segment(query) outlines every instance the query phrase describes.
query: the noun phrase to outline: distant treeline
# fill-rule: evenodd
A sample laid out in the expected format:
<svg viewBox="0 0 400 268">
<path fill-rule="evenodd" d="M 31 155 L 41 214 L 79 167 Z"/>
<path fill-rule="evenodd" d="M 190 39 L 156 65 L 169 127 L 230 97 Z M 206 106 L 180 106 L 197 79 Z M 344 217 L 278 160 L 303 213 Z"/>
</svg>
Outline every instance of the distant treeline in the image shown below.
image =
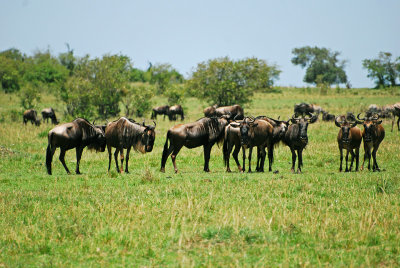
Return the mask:
<svg viewBox="0 0 400 268">
<path fill-rule="evenodd" d="M 127 56 L 119 54 L 113 55 L 107 54 L 99 58 L 92 58 L 88 55 L 77 57 L 67 44 L 67 51 L 56 56 L 52 55 L 49 50 L 37 51 L 29 56 L 14 48 L 0 52 L 0 89 L 7 93 L 18 92 L 21 100 L 21 106 L 27 109 L 34 107 L 39 103 L 41 94 L 52 94 L 65 104 L 65 113 L 71 117 L 104 118 L 119 116 L 122 107 L 126 116 L 142 116 L 151 109 L 151 98 L 156 95 L 164 95 L 170 105 L 184 102 L 184 96 L 194 96 L 213 104 L 223 105 L 244 104 L 250 102 L 254 92 L 258 90 L 270 90 L 281 73 L 278 66 L 253 57 L 239 60 L 233 60 L 227 57 L 213 59 L 199 63 L 187 79 L 169 64 L 151 64 L 144 70 L 133 67 L 131 59 Z M 324 48 L 310 47 L 293 48 L 292 63 L 306 69 L 304 81 L 311 84 L 328 86 L 343 84 L 350 88 L 350 83 L 345 72 L 346 61 L 338 59 L 340 53 Z M 400 74 L 400 57 L 392 59 L 392 53 L 382 52 L 374 59 L 364 59 L 363 66 L 368 72 L 368 76 L 376 82 L 376 87 L 395 86 Z"/>
</svg>

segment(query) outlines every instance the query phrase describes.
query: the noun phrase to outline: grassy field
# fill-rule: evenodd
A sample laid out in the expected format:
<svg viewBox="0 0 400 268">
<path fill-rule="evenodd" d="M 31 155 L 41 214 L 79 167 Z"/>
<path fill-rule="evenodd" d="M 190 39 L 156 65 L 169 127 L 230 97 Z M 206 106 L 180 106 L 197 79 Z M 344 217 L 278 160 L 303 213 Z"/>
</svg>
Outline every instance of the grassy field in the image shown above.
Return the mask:
<svg viewBox="0 0 400 268">
<path fill-rule="evenodd" d="M 336 137 L 339 129 L 332 123 L 318 122 L 309 126 L 309 144 L 303 155 L 304 161 L 303 174 L 292 174 L 290 149 L 284 146 L 277 148 L 273 169 L 280 173 L 238 173 L 235 165 L 232 173 L 226 173 L 222 159 L 222 148 L 213 147 L 210 164 L 211 173 L 204 173 L 202 148 L 189 150 L 184 147 L 176 159 L 180 174 L 173 174 L 172 160 L 168 160 L 165 174 L 159 172 L 162 150 L 167 130 L 175 123 L 157 120 L 156 140 L 153 152 L 143 155 L 131 151 L 130 174 L 117 174 L 112 162 L 112 171 L 107 174 L 108 160 L 107 154 L 84 151 L 81 163 L 81 175 L 67 175 L 59 160 L 57 150 L 53 163 L 53 176 L 47 175 L 44 163 L 48 131 L 53 127 L 49 124 L 23 126 L 17 96 L 0 94 L 0 267 L 39 266 L 213 266 L 400 266 L 400 180 L 399 153 L 400 133 L 396 130 L 390 132 L 391 120 L 384 121 L 386 136 L 378 152 L 378 159 L 382 173 L 366 171 L 339 174 L 339 152 L 337 148 Z M 364 111 L 369 104 L 392 104 L 400 100 L 400 90 L 334 89 L 326 95 L 321 95 L 317 89 L 282 89 L 281 93 L 257 94 L 252 104 L 245 107 L 246 114 L 287 118 L 292 115 L 294 104 L 303 101 L 316 103 L 334 114 Z M 190 122 L 200 118 L 205 104 L 195 99 L 188 99 L 185 104 L 187 116 L 185 122 Z M 63 106 L 51 97 L 44 98 L 39 109 L 52 105 L 60 115 Z M 65 159 L 71 171 L 75 169 L 75 151 L 68 151 Z M 157 98 L 157 105 L 165 101 Z M 365 152 L 361 149 L 361 160 Z"/>
</svg>

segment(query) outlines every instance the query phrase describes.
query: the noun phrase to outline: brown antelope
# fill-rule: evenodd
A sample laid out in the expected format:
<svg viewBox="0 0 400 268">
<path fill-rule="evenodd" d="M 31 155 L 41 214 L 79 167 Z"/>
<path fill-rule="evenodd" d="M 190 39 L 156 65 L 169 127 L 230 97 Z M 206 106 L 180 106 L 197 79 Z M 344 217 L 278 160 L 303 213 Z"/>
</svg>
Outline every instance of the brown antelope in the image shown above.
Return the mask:
<svg viewBox="0 0 400 268">
<path fill-rule="evenodd" d="M 369 117 L 360 118 L 358 113 L 357 118 L 363 122 L 364 129 L 362 134 L 363 138 L 364 146 L 364 152 L 365 150 L 364 158 L 361 170 L 363 170 L 364 166 L 365 160 L 368 159 L 368 169 L 370 170 L 371 151 L 372 149 L 373 164 L 373 168 L 372 166 L 373 171 L 380 171 L 379 167 L 376 160 L 376 154 L 380 144 L 385 136 L 385 130 L 381 124 L 383 120 L 378 120 L 380 116 L 376 115 Z"/>
<path fill-rule="evenodd" d="M 356 160 L 356 171 L 358 171 L 359 163 L 359 151 L 362 139 L 362 134 L 360 129 L 356 125 L 360 122 L 354 121 L 356 122 L 351 122 L 344 120 L 345 116 L 338 116 L 335 120 L 335 125 L 340 128 L 337 138 L 338 145 L 340 153 L 340 166 L 339 171 L 342 172 L 343 153 L 343 149 L 347 150 L 346 157 L 346 165 L 345 172 L 351 171 L 353 165 L 354 157 Z M 350 168 L 348 168 L 348 156 L 351 152 L 351 161 Z M 338 121 L 340 117 L 342 120 Z"/>
</svg>

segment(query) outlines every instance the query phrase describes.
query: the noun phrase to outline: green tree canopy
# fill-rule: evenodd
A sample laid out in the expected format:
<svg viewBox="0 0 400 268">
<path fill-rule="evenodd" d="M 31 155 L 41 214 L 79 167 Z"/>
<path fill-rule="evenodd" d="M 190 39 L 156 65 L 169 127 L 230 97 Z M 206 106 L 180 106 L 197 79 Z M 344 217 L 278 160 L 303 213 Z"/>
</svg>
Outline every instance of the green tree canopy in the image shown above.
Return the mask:
<svg viewBox="0 0 400 268">
<path fill-rule="evenodd" d="M 25 56 L 21 54 L 19 50 L 13 48 L 0 52 L 0 83 L 3 90 L 7 93 L 19 90 L 23 81 L 22 77 L 24 72 L 24 64 Z"/>
<path fill-rule="evenodd" d="M 338 57 L 340 53 L 335 51 L 333 52 L 326 48 L 312 47 L 306 46 L 299 48 L 295 48 L 291 51 L 294 55 L 291 61 L 295 65 L 299 65 L 303 68 L 306 68 L 306 73 L 304 77 L 303 81 L 307 83 L 317 84 L 317 80 L 318 76 L 322 75 L 322 82 L 329 84 L 339 84 L 347 82 L 347 76 L 344 70 L 346 61 L 339 61 Z"/>
<path fill-rule="evenodd" d="M 152 66 L 152 64 L 149 68 L 148 72 L 150 72 L 151 76 L 150 83 L 152 84 L 156 84 L 158 89 L 158 93 L 163 94 L 166 89 L 171 85 L 173 84 L 182 83 L 184 80 L 183 76 L 175 69 L 169 64 L 167 63 L 165 64 L 159 64 Z"/>
<path fill-rule="evenodd" d="M 395 86 L 397 77 L 399 77 L 400 73 L 400 57 L 393 60 L 392 58 L 392 54 L 388 52 L 379 52 L 378 58 L 372 59 L 364 59 L 362 64 L 365 69 L 367 69 L 368 73 L 367 77 L 368 77 L 374 80 L 377 88 L 382 87 L 391 86 Z"/>
<path fill-rule="evenodd" d="M 252 96 L 255 90 L 260 90 L 270 88 L 273 84 L 275 80 L 279 78 L 280 70 L 274 65 L 268 65 L 265 60 L 261 60 L 256 58 L 247 58 L 242 60 L 234 61 L 227 57 L 210 60 L 206 62 L 199 63 L 188 82 L 189 90 L 191 94 L 212 104 L 224 105 L 243 104 L 250 102 Z"/>
</svg>

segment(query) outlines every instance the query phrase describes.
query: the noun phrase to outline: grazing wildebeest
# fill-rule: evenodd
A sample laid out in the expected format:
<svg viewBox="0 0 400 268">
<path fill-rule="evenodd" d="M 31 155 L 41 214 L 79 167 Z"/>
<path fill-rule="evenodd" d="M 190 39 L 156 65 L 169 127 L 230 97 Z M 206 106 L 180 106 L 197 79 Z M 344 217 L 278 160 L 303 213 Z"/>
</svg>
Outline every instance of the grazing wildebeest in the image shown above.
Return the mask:
<svg viewBox="0 0 400 268">
<path fill-rule="evenodd" d="M 251 161 L 252 151 L 253 147 L 257 147 L 260 157 L 260 166 L 259 171 L 264 172 L 264 165 L 266 154 L 265 149 L 266 147 L 270 148 L 272 143 L 273 126 L 268 122 L 264 120 L 260 119 L 253 119 L 246 116 L 236 127 L 240 128 L 240 139 L 242 147 L 243 155 L 243 171 L 245 171 L 245 160 L 246 156 L 245 149 L 249 148 L 249 157 L 248 155 L 249 165 L 248 172 L 252 172 L 251 169 Z"/>
<path fill-rule="evenodd" d="M 328 114 L 330 113 L 324 111 L 323 113 L 322 120 L 325 121 L 334 121 L 335 119 L 335 115 L 331 114 Z"/>
<path fill-rule="evenodd" d="M 184 146 L 190 149 L 196 147 L 203 146 L 204 154 L 204 171 L 209 172 L 209 165 L 210 153 L 213 145 L 218 142 L 222 142 L 224 138 L 224 129 L 228 123 L 227 116 L 220 117 L 213 117 L 209 118 L 205 117 L 200 119 L 193 123 L 181 124 L 174 126 L 168 130 L 166 140 L 162 154 L 161 167 L 160 171 L 165 173 L 165 165 L 170 153 L 175 172 L 176 174 L 178 171 L 176 164 L 176 157 L 180 150 Z M 167 145 L 169 140 L 169 146 Z"/>
<path fill-rule="evenodd" d="M 359 161 L 359 149 L 361 144 L 362 138 L 362 134 L 360 129 L 356 126 L 359 122 L 358 121 L 352 122 L 345 120 L 338 120 L 346 116 L 338 116 L 335 120 L 335 125 L 340 128 L 337 138 L 338 145 L 340 153 L 340 166 L 339 171 L 342 171 L 343 153 L 343 149 L 347 150 L 346 155 L 346 167 L 345 172 L 351 171 L 352 169 L 354 158 L 356 159 L 356 171 L 358 171 Z M 348 168 L 348 156 L 351 152 L 351 161 L 350 168 Z"/>
<path fill-rule="evenodd" d="M 26 124 L 28 120 L 29 122 L 30 120 L 31 124 L 35 124 L 36 126 L 40 126 L 40 120 L 37 116 L 37 113 L 35 109 L 27 109 L 23 114 L 23 123 Z"/>
<path fill-rule="evenodd" d="M 168 114 L 169 120 L 177 121 L 176 120 L 176 115 L 180 115 L 182 122 L 184 119 L 184 113 L 183 109 L 181 105 L 174 105 L 170 107 L 169 106 Z"/>
<path fill-rule="evenodd" d="M 365 161 L 368 159 L 368 169 L 370 170 L 371 151 L 372 149 L 373 164 L 373 168 L 372 166 L 373 171 L 380 171 L 376 158 L 376 154 L 380 144 L 383 140 L 385 136 L 385 132 L 384 128 L 381 124 L 383 120 L 378 120 L 380 116 L 376 115 L 369 117 L 360 118 L 358 113 L 357 118 L 363 123 L 364 129 L 362 133 L 364 148 L 364 158 L 361 170 L 363 170 Z"/>
<path fill-rule="evenodd" d="M 356 116 L 351 112 L 347 112 L 347 113 L 345 117 L 345 121 L 346 119 L 347 121 L 352 122 L 357 121 Z"/>
<path fill-rule="evenodd" d="M 165 116 L 168 115 L 169 107 L 168 105 L 163 105 L 165 106 L 154 107 L 152 110 L 151 120 L 152 119 L 157 119 L 157 115 L 164 115 L 163 119 L 165 120 Z"/>
<path fill-rule="evenodd" d="M 43 123 L 46 119 L 46 123 L 48 123 L 48 120 L 50 117 L 52 124 L 57 124 L 59 123 L 56 117 L 54 109 L 50 107 L 51 108 L 46 108 L 41 111 Z"/>
<path fill-rule="evenodd" d="M 216 108 L 214 112 L 213 109 L 214 106 L 206 108 L 204 111 L 205 116 L 208 117 L 216 116 L 219 117 L 225 115 L 229 115 L 231 120 L 232 119 L 235 118 L 235 119 L 240 120 L 244 118 L 244 112 L 243 108 L 239 105 L 235 105 L 231 106 L 224 106 Z"/>
<path fill-rule="evenodd" d="M 63 165 L 67 173 L 70 174 L 70 172 L 66 165 L 64 160 L 66 151 L 71 149 L 76 148 L 76 156 L 77 160 L 76 169 L 76 174 L 80 174 L 79 165 L 83 150 L 86 146 L 90 149 L 94 149 L 97 151 L 104 152 L 106 144 L 106 141 L 104 131 L 100 128 L 96 127 L 85 119 L 77 118 L 74 121 L 57 126 L 48 132 L 48 143 L 46 155 L 46 165 L 48 174 L 52 175 L 51 168 L 52 159 L 55 152 L 56 148 L 60 147 L 61 152 L 60 153 L 59 159 Z"/>
<path fill-rule="evenodd" d="M 295 118 L 295 115 L 293 115 L 291 120 L 292 124 L 289 126 L 287 131 L 283 140 L 286 145 L 290 148 L 292 155 L 292 167 L 291 169 L 293 173 L 295 171 L 296 153 L 297 150 L 298 160 L 298 168 L 297 173 L 301 173 L 301 168 L 303 165 L 302 152 L 305 148 L 308 143 L 308 139 L 307 132 L 308 124 L 316 122 L 318 117 L 315 114 L 310 117 Z"/>
<path fill-rule="evenodd" d="M 287 121 L 277 120 L 269 117 L 263 116 L 259 116 L 255 118 L 258 119 L 264 120 L 268 122 L 272 125 L 273 129 L 272 136 L 272 141 L 269 145 L 268 149 L 269 169 L 269 171 L 272 171 L 272 167 L 274 156 L 274 147 L 278 145 L 283 139 L 285 135 L 289 125 L 289 121 Z M 261 152 L 257 151 L 257 165 L 256 170 L 258 171 L 262 171 L 264 170 L 260 170 L 261 165 L 260 161 L 261 161 L 260 153 Z M 261 164 L 264 165 L 264 163 Z"/>
<path fill-rule="evenodd" d="M 212 105 L 214 106 L 206 107 L 203 111 L 203 112 L 205 116 L 205 117 L 209 117 L 216 116 L 215 111 L 217 107 L 218 109 L 218 105 Z"/>
<path fill-rule="evenodd" d="M 225 133 L 223 147 L 223 155 L 224 163 L 227 168 L 226 170 L 227 172 L 231 172 L 229 161 L 230 159 L 230 155 L 232 151 L 233 147 L 235 148 L 232 154 L 233 157 L 235 161 L 240 172 L 242 171 L 242 167 L 241 167 L 238 159 L 238 155 L 241 147 L 240 136 L 240 122 L 231 122 L 225 129 Z"/>
<path fill-rule="evenodd" d="M 323 110 L 321 107 L 315 104 L 310 104 L 306 103 L 302 102 L 304 103 L 296 104 L 294 106 L 294 113 L 296 117 L 300 116 L 300 115 L 304 117 L 305 115 L 312 116 L 310 115 L 315 114 L 318 116 Z"/>
<path fill-rule="evenodd" d="M 392 123 L 392 127 L 391 131 L 393 131 L 393 130 L 394 123 L 397 115 L 398 118 L 397 123 L 398 131 L 400 131 L 400 124 L 399 126 L 400 120 L 400 102 L 393 105 L 392 113 L 393 115 Z"/>
<path fill-rule="evenodd" d="M 128 168 L 129 154 L 132 147 L 136 150 L 142 153 L 150 152 L 152 151 L 155 139 L 155 131 L 156 123 L 154 121 L 154 126 L 149 125 L 145 125 L 145 121 L 141 124 L 137 123 L 129 119 L 122 117 L 115 121 L 111 122 L 107 124 L 105 134 L 109 159 L 108 171 L 110 170 L 111 162 L 111 153 L 112 147 L 116 148 L 114 155 L 116 166 L 117 172 L 122 172 L 123 168 L 123 161 L 124 159 L 123 150 L 127 148 L 126 154 L 126 158 L 125 173 L 129 173 Z M 118 153 L 120 153 L 121 161 L 121 169 L 119 169 L 118 164 Z"/>
</svg>

